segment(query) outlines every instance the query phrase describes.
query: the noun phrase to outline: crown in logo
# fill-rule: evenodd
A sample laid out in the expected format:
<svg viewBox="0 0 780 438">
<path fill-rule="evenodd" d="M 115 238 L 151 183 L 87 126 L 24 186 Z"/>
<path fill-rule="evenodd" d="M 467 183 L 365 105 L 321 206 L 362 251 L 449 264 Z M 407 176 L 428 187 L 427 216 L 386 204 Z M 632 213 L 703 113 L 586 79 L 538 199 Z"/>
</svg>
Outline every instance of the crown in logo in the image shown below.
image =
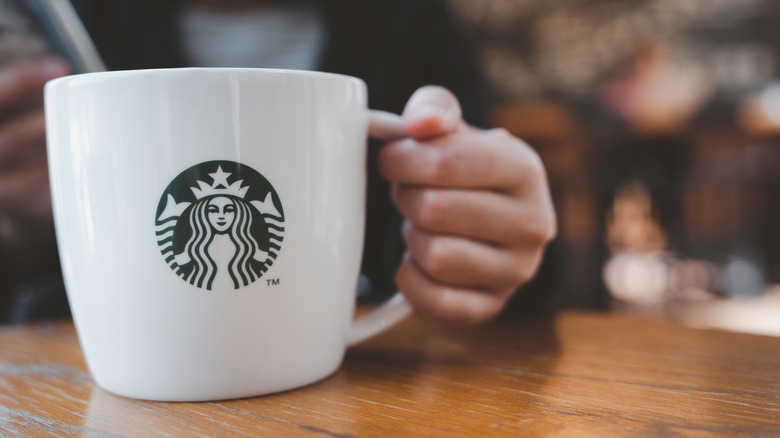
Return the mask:
<svg viewBox="0 0 780 438">
<path fill-rule="evenodd" d="M 193 193 L 198 200 L 208 196 L 221 195 L 228 195 L 240 198 L 244 198 L 250 186 L 241 187 L 243 180 L 238 180 L 232 184 L 228 184 L 227 180 L 231 173 L 227 173 L 222 170 L 221 166 L 219 166 L 217 172 L 208 174 L 210 175 L 214 183 L 210 185 L 203 181 L 198 180 L 197 183 L 199 188 L 192 187 L 191 189 Z"/>
</svg>

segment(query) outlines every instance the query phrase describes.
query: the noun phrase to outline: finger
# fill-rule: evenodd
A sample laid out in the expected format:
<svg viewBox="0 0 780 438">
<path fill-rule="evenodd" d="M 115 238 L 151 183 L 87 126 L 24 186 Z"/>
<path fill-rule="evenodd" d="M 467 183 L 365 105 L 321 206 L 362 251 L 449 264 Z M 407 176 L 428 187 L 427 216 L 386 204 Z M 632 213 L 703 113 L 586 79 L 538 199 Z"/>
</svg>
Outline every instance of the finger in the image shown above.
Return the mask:
<svg viewBox="0 0 780 438">
<path fill-rule="evenodd" d="M 429 233 L 406 222 L 403 231 L 405 241 L 411 257 L 419 269 L 436 282 L 470 288 L 492 291 L 499 294 L 508 293 L 530 280 L 538 268 L 542 253 L 534 248 L 527 251 L 515 248 L 511 249 L 500 248 L 467 239 Z"/>
<path fill-rule="evenodd" d="M 437 187 L 482 188 L 517 192 L 532 183 L 537 184 L 546 180 L 544 168 L 540 158 L 528 145 L 501 129 L 485 131 L 462 128 L 455 133 L 426 142 L 422 142 L 412 139 L 404 139 L 389 143 L 379 152 L 378 167 L 382 177 L 394 182 Z"/>
<path fill-rule="evenodd" d="M 396 114 L 388 112 L 376 110 L 369 111 L 369 136 L 376 139 L 388 141 L 395 140 L 409 136 L 402 118 Z"/>
<path fill-rule="evenodd" d="M 439 86 L 425 86 L 418 89 L 410 98 L 403 112 L 403 116 L 406 126 L 406 130 L 413 138 L 422 139 L 440 136 L 456 130 L 462 124 L 462 112 L 457 98 L 448 90 Z"/>
<path fill-rule="evenodd" d="M 504 194 L 487 191 L 432 189 L 416 186 L 394 185 L 393 190 L 393 199 L 403 215 L 416 226 L 431 233 L 443 234 L 471 238 L 501 246 L 514 245 L 540 246 L 551 239 L 555 231 L 554 213 L 551 202 L 543 190 L 533 194 L 522 200 L 512 198 Z"/>
<path fill-rule="evenodd" d="M 47 81 L 67 74 L 69 70 L 68 64 L 56 57 L 48 57 L 42 60 L 20 63 L 0 70 L 0 112 L 24 102 L 32 96 L 41 94 L 43 86 Z"/>
<path fill-rule="evenodd" d="M 502 297 L 481 292 L 476 290 L 460 288 L 440 284 L 428 278 L 414 263 L 410 258 L 406 258 L 401 264 L 396 274 L 396 284 L 419 314 L 435 320 L 447 323 L 474 325 L 490 319 L 498 314 L 506 301 L 506 297 Z"/>
<path fill-rule="evenodd" d="M 5 167 L 11 164 L 16 160 L 31 153 L 43 153 L 45 146 L 45 117 L 42 108 L 34 111 L 18 116 L 0 125 L 0 167 Z"/>
</svg>

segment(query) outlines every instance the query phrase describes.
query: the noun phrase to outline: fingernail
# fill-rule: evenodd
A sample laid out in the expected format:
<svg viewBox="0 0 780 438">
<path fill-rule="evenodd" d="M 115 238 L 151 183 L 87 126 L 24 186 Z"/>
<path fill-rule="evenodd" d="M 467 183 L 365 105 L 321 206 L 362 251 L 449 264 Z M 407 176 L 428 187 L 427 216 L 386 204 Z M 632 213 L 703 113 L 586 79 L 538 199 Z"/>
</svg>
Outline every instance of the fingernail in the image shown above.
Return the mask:
<svg viewBox="0 0 780 438">
<path fill-rule="evenodd" d="M 434 117 L 441 119 L 443 122 L 450 121 L 456 114 L 450 109 L 437 104 L 427 103 L 410 107 L 405 115 L 407 118 L 413 120 Z"/>
</svg>

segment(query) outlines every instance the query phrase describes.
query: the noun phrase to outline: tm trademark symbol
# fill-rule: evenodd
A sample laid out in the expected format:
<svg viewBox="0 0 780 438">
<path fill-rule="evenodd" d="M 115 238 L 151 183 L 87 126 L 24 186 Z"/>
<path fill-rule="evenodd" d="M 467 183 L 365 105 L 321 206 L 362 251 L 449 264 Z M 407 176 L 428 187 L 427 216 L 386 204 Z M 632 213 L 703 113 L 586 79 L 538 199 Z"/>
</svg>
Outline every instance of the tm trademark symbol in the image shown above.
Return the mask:
<svg viewBox="0 0 780 438">
<path fill-rule="evenodd" d="M 280 280 L 278 278 L 276 279 L 267 279 L 267 285 L 270 286 L 275 286 L 280 284 Z"/>
</svg>

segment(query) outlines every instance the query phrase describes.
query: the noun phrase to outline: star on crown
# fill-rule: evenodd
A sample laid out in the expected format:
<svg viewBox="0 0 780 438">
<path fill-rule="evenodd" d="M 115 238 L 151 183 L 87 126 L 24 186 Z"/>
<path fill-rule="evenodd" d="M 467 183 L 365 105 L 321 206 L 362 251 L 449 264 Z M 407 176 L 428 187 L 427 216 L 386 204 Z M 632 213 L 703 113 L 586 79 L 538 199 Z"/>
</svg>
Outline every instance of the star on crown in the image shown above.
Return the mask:
<svg viewBox="0 0 780 438">
<path fill-rule="evenodd" d="M 241 187 L 243 180 L 239 180 L 229 185 L 227 180 L 231 173 L 225 173 L 219 165 L 217 172 L 209 173 L 214 183 L 210 185 L 203 181 L 197 180 L 198 188 L 192 187 L 191 189 L 193 193 L 198 200 L 208 196 L 221 195 L 227 195 L 244 198 L 250 186 Z"/>
</svg>

